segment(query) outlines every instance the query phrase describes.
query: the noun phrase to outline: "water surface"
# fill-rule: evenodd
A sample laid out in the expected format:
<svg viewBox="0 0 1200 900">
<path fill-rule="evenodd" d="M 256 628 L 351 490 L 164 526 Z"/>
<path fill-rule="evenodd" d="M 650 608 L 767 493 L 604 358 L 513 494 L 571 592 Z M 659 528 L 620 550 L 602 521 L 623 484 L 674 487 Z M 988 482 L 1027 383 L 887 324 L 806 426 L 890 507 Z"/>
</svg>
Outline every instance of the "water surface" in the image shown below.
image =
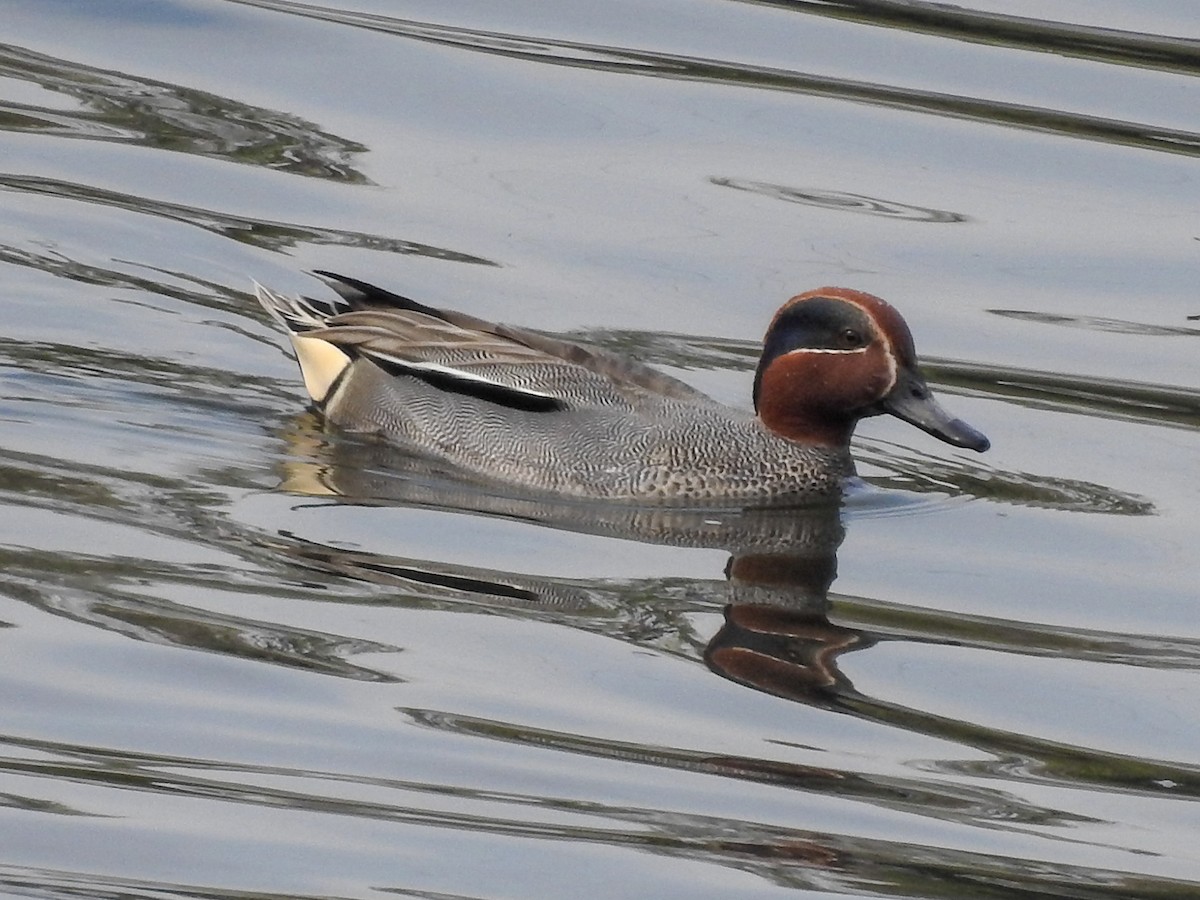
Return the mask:
<svg viewBox="0 0 1200 900">
<path fill-rule="evenodd" d="M 701 3 L 520 4 L 251 0 L 3 0 L 0 54 L 0 706 L 0 889 L 9 896 L 232 897 L 1188 897 L 1200 890 L 1200 685 L 1197 335 L 1197 27 L 1191 3 Z M 778 303 L 804 288 L 837 283 L 885 295 L 904 312 L 944 403 L 993 438 L 986 456 L 953 450 L 895 420 L 865 422 L 854 445 L 864 479 L 835 514 L 679 514 L 548 504 L 460 486 L 365 441 L 327 432 L 309 412 L 285 341 L 251 298 L 251 278 L 283 290 L 322 291 L 311 269 L 347 272 L 417 298 L 631 352 L 727 402 L 747 407 L 758 339 Z"/>
</svg>

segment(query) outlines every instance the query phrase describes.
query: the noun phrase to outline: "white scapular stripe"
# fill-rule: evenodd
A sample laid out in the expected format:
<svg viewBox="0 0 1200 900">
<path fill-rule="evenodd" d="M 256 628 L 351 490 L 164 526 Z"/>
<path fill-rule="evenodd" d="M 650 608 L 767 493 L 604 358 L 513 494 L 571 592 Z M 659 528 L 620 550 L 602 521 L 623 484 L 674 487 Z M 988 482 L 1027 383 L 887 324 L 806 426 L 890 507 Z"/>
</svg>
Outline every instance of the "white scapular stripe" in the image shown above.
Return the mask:
<svg viewBox="0 0 1200 900">
<path fill-rule="evenodd" d="M 415 361 L 373 351 L 367 351 L 367 355 L 417 373 L 424 372 L 440 374 L 459 381 L 490 385 L 498 389 L 547 400 L 556 399 L 555 395 L 534 389 L 507 384 L 453 367 L 430 361 Z"/>
</svg>

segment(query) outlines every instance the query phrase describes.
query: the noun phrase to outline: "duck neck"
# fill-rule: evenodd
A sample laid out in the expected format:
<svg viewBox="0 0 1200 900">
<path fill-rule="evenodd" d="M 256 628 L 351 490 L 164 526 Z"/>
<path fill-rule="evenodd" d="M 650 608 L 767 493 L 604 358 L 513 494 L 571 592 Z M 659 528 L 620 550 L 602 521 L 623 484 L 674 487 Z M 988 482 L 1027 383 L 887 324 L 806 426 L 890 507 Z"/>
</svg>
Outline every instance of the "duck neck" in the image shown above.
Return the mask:
<svg viewBox="0 0 1200 900">
<path fill-rule="evenodd" d="M 832 418 L 816 410 L 788 408 L 784 409 L 767 403 L 759 408 L 759 418 L 763 425 L 773 433 L 788 440 L 807 446 L 816 446 L 839 452 L 846 452 L 856 423 L 854 418 Z"/>
<path fill-rule="evenodd" d="M 807 446 L 816 446 L 847 454 L 850 439 L 858 419 L 856 398 L 849 396 L 845 386 L 848 379 L 832 366 L 829 358 L 812 354 L 793 353 L 785 357 L 772 360 L 765 356 L 756 375 L 754 390 L 755 407 L 762 424 L 776 435 Z"/>
</svg>

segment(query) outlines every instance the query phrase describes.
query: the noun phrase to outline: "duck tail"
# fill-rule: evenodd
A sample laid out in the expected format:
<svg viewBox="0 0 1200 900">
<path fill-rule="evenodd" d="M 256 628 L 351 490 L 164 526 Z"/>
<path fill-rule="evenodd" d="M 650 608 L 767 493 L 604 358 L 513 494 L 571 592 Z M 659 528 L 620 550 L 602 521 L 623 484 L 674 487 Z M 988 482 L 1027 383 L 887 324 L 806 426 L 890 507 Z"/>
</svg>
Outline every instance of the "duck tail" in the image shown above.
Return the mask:
<svg viewBox="0 0 1200 900">
<path fill-rule="evenodd" d="M 254 286 L 256 298 L 273 319 L 284 326 L 292 334 L 298 334 L 326 327 L 328 318 L 351 311 L 350 304 L 340 298 L 333 300 L 318 300 L 297 295 L 289 297 L 271 290 L 255 281 Z"/>
<path fill-rule="evenodd" d="M 321 301 L 299 296 L 288 297 L 254 282 L 255 295 L 265 310 L 288 331 L 306 387 L 313 401 L 319 406 L 323 406 L 351 361 L 350 356 L 335 345 L 315 337 L 306 337 L 306 333 L 326 328 L 329 318 L 351 310 L 343 300 Z"/>
</svg>

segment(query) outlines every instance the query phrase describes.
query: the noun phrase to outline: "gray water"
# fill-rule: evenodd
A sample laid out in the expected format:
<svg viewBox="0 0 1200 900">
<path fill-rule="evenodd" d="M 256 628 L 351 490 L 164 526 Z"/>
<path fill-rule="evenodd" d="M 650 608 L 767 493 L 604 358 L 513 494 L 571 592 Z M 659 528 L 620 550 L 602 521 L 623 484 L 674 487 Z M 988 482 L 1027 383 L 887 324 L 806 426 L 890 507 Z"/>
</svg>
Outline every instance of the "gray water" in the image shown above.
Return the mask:
<svg viewBox="0 0 1200 900">
<path fill-rule="evenodd" d="M 248 0 L 0 0 L 0 892 L 50 898 L 1191 897 L 1200 892 L 1200 627 L 1196 609 L 1200 528 L 1197 262 L 1200 258 L 1200 28 L 1192 2 L 822 3 L 457 3 Z M 864 480 L 836 515 L 667 515 L 527 501 L 459 486 L 372 443 L 327 431 L 311 414 L 286 342 L 251 298 L 251 278 L 285 291 L 321 292 L 309 270 L 340 270 L 429 302 L 629 351 L 731 404 L 747 406 L 758 338 L 786 297 L 824 283 L 875 291 L 902 309 L 944 403 L 993 439 L 984 457 L 947 447 L 895 420 L 864 422 L 854 445 Z"/>
</svg>

